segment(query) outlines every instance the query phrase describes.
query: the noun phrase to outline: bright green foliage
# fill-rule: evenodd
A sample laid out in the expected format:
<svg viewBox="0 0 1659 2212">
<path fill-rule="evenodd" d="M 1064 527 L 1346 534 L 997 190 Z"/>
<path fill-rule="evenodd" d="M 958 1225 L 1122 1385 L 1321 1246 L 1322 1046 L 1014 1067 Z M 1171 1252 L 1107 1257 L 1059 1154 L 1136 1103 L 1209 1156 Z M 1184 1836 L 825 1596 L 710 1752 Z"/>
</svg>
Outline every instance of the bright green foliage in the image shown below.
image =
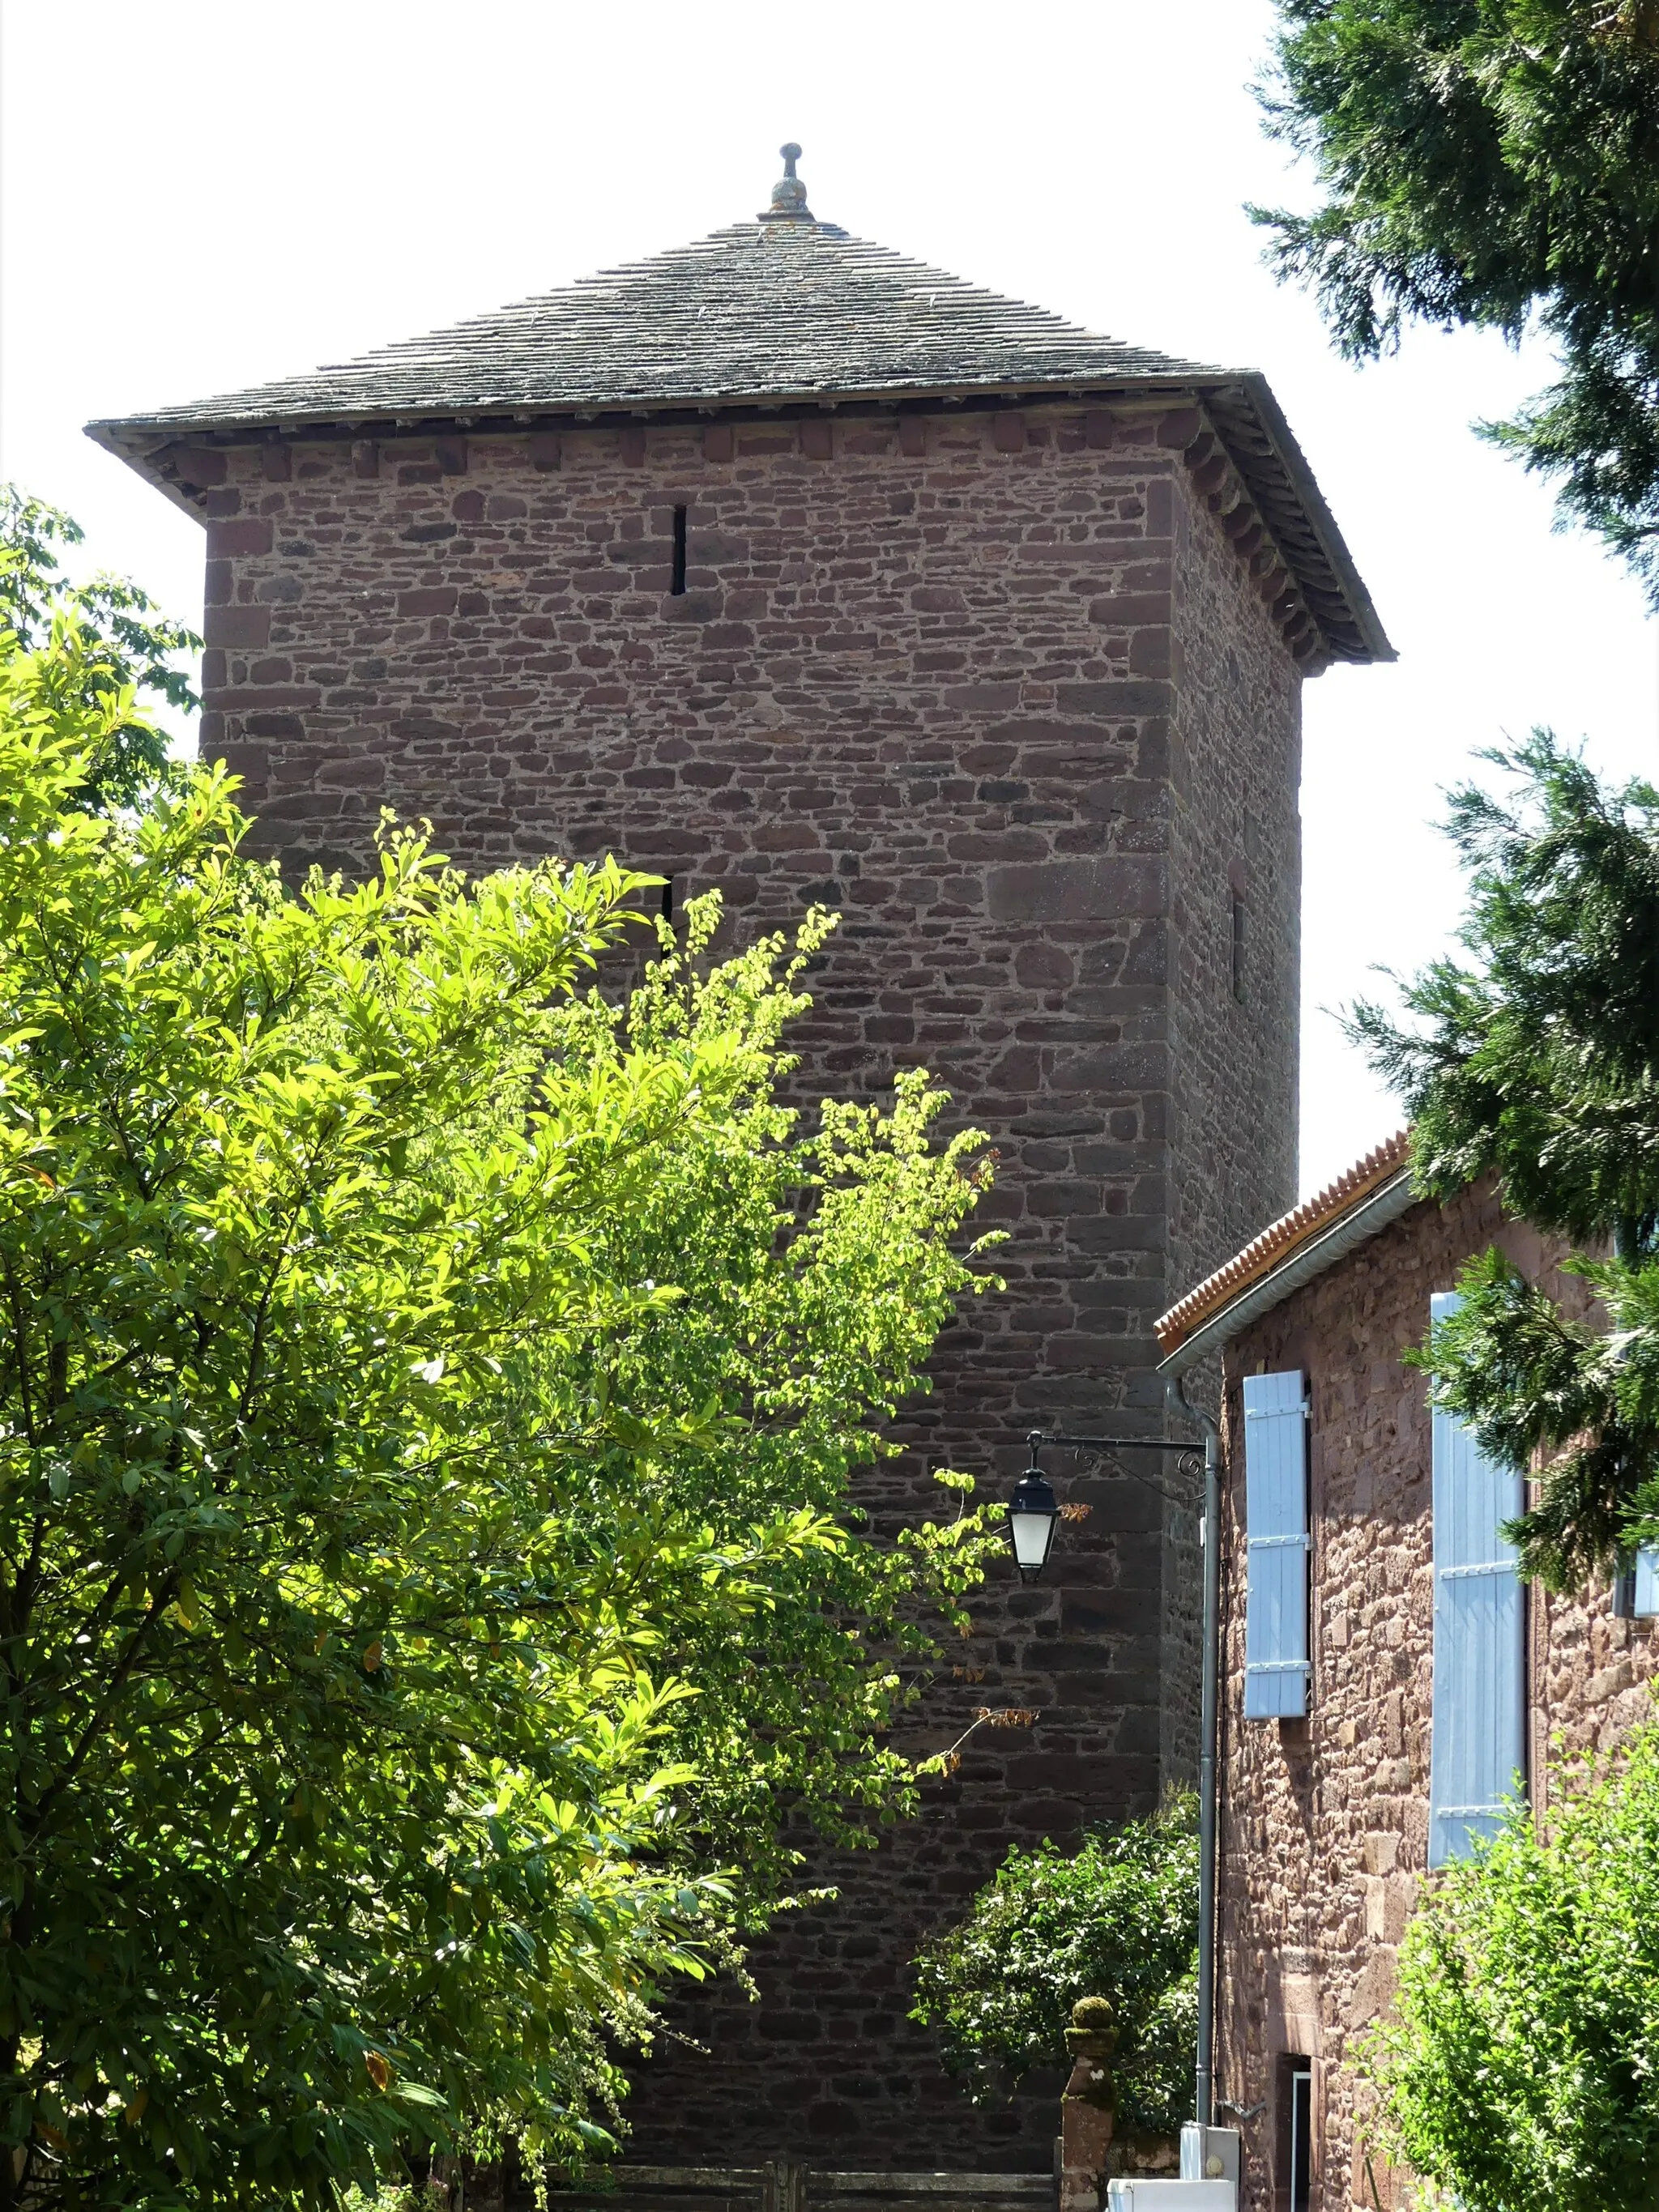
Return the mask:
<svg viewBox="0 0 1659 2212">
<path fill-rule="evenodd" d="M 1154 1818 L 1096 1830 L 1069 1853 L 1048 1842 L 1030 1851 L 1016 1847 L 958 1926 L 927 1949 L 918 1960 L 918 2001 L 910 2016 L 941 2031 L 945 2063 L 981 2103 L 1006 2094 L 1033 2068 L 1069 2065 L 1065 2039 L 1073 2005 L 1084 1996 L 1106 1996 L 1115 2007 L 1119 2041 L 1112 2068 L 1121 2130 L 1168 2135 L 1191 2116 L 1196 2027 L 1198 1844 L 1196 1798 L 1174 1796 Z"/>
<path fill-rule="evenodd" d="M 1514 1214 L 1613 1255 L 1574 1263 L 1594 1285 L 1611 1324 L 1604 1330 L 1571 1321 L 1494 1252 L 1477 1258 L 1463 1274 L 1462 1310 L 1435 1328 L 1428 1357 L 1438 1401 L 1470 1420 L 1486 1447 L 1525 1471 L 1540 1452 L 1546 1462 L 1539 1504 L 1516 1525 L 1527 1572 L 1571 1588 L 1659 1516 L 1659 793 L 1643 782 L 1607 792 L 1579 758 L 1540 732 L 1515 754 L 1489 757 L 1522 781 L 1521 803 L 1509 806 L 1473 787 L 1454 793 L 1449 829 L 1469 877 L 1468 913 L 1462 935 L 1473 963 L 1436 962 L 1403 994 L 1413 1022 L 1403 1029 L 1376 1006 L 1357 1008 L 1353 1029 L 1410 1109 L 1413 1165 L 1424 1191 L 1444 1199 L 1485 1174 L 1495 1174 Z"/>
<path fill-rule="evenodd" d="M 946 1247 L 975 1200 L 972 1138 L 929 1148 L 939 1098 L 910 1077 L 889 1115 L 831 1109 L 810 1136 L 774 1103 L 784 1024 L 801 1003 L 769 945 L 708 975 L 690 953 L 658 961 L 632 1005 L 611 1011 L 576 988 L 625 930 L 637 878 L 548 866 L 465 884 L 398 831 L 361 887 L 313 878 L 297 896 L 235 850 L 241 827 L 220 774 L 182 770 L 139 811 L 85 811 L 86 769 L 136 713 L 131 692 L 87 694 L 52 663 L 85 647 L 59 622 L 42 655 L 0 651 L 0 2206 L 274 2210 L 373 2189 L 420 2145 L 517 2132 L 534 2151 L 579 2152 L 617 2079 L 600 2038 L 639 2034 L 658 1985 L 720 1961 L 788 1871 L 775 1829 L 797 1811 L 830 1826 L 903 1808 L 912 1776 L 878 1741 L 898 1702 L 896 1612 L 931 1596 L 953 1613 L 983 1547 L 975 1516 L 883 1549 L 857 1533 L 845 1492 L 969 1274 Z"/>
<path fill-rule="evenodd" d="M 84 534 L 70 518 L 9 485 L 0 485 L 0 623 L 27 651 L 52 647 L 41 665 L 41 679 L 55 685 L 67 704 L 149 692 L 179 712 L 193 712 L 200 703 L 178 660 L 200 651 L 202 639 L 163 616 L 137 585 L 104 574 L 82 586 L 64 582 L 53 544 L 77 545 Z M 78 803 L 94 811 L 134 805 L 166 772 L 167 739 L 138 705 L 101 732 Z"/>
<path fill-rule="evenodd" d="M 1312 216 L 1253 209 L 1278 234 L 1273 254 L 1281 272 L 1311 284 L 1338 344 L 1349 357 L 1371 357 L 1395 341 L 1404 320 L 1494 326 L 1513 340 L 1535 324 L 1556 345 L 1560 380 L 1511 422 L 1486 426 L 1486 434 L 1560 483 L 1561 512 L 1595 529 L 1644 575 L 1659 604 L 1659 4 L 1654 0 L 1279 0 L 1278 76 L 1264 95 L 1270 128 L 1316 164 L 1322 200 Z"/>
<path fill-rule="evenodd" d="M 654 1486 L 663 1510 L 712 1520 L 723 1538 L 772 1519 L 785 1499 L 817 1516 L 842 1510 L 849 1467 L 890 1452 L 873 1423 L 923 1383 L 917 1364 L 970 1279 L 946 1242 L 972 1205 L 981 1176 L 975 1133 L 931 1152 L 927 1128 L 945 1100 L 918 1073 L 901 1074 L 893 1113 L 825 1100 L 815 1138 L 792 1139 L 793 1115 L 776 1103 L 753 1054 L 775 1051 L 785 1021 L 807 1004 L 773 982 L 774 942 L 694 983 L 698 952 L 718 918 L 714 901 L 691 902 L 687 946 L 653 963 L 623 1020 L 591 997 L 565 1030 L 586 1064 L 622 1066 L 623 1050 L 678 1060 L 690 1039 L 721 1066 L 745 1039 L 724 1111 L 684 1127 L 634 1204 L 613 1209 L 596 1256 L 607 1276 L 674 1284 L 675 1297 L 641 1313 L 624 1337 L 594 1340 L 591 1386 L 615 1407 L 616 1448 L 599 1480 L 623 1481 L 634 1420 L 661 1431 L 684 1419 L 743 1416 L 720 1447 L 659 1457 Z M 766 1601 L 738 1637 L 716 1608 L 687 1606 L 666 1631 L 663 1662 L 701 1692 L 675 1714 L 672 1746 L 699 1778 L 683 1795 L 685 1818 L 718 1861 L 742 1863 L 750 1892 L 769 1897 L 795 1862 L 780 1839 L 785 1817 L 799 1807 L 839 1843 L 873 1841 L 868 1816 L 915 1808 L 915 1768 L 877 1741 L 893 1718 L 900 1682 L 892 1663 L 934 1649 L 915 1606 L 957 1629 L 969 1626 L 957 1598 L 996 1538 L 970 1513 L 945 1526 L 900 1529 L 896 1545 L 819 1542 L 781 1554 L 769 1572 Z M 775 1234 L 811 1194 L 810 1224 L 780 1266 Z M 792 976 L 828 931 L 828 918 L 808 926 Z"/>
<path fill-rule="evenodd" d="M 1437 2191 L 1433 2202 L 1473 2212 L 1650 2212 L 1659 2204 L 1659 1734 L 1650 1724 L 1631 1740 L 1617 1771 L 1571 1770 L 1553 1783 L 1547 1832 L 1541 1839 L 1531 1810 L 1518 1806 L 1492 1847 L 1448 1869 L 1429 1888 L 1402 1941 L 1394 2015 L 1373 2035 L 1367 2063 L 1381 2085 L 1393 2151 Z"/>
</svg>

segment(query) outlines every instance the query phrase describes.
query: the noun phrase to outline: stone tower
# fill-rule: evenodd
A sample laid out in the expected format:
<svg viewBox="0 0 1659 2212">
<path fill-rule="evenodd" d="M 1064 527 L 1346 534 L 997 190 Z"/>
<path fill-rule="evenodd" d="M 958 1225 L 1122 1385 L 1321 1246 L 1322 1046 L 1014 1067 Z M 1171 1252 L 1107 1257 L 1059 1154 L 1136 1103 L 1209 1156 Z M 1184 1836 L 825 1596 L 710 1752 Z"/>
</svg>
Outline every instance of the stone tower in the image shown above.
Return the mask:
<svg viewBox="0 0 1659 2212">
<path fill-rule="evenodd" d="M 1364 587 L 1266 381 L 1109 340 L 855 239 L 810 214 L 792 149 L 766 212 L 695 245 L 311 376 L 90 428 L 93 435 L 207 526 L 204 751 L 239 772 L 264 845 L 300 862 L 361 862 L 382 805 L 430 819 L 462 865 L 609 851 L 672 878 L 675 897 L 718 884 L 740 933 L 790 925 L 815 900 L 842 910 L 800 1038 L 808 1091 L 880 1095 L 898 1066 L 925 1063 L 998 1144 L 1006 1296 L 946 1334 L 904 1460 L 884 1467 L 868 1502 L 885 1526 L 915 1507 L 931 1465 L 967 1465 L 1006 1490 L 1030 1427 L 1160 1422 L 1152 1318 L 1295 1196 L 1300 686 L 1331 662 L 1391 657 Z M 993 1580 L 962 1661 L 983 1680 L 940 1682 L 920 1709 L 911 1747 L 941 1748 L 981 1703 L 1037 1708 L 1034 1729 L 980 1734 L 962 1768 L 881 1850 L 828 1867 L 841 1903 L 790 1916 L 758 1960 L 761 2004 L 711 1999 L 688 2016 L 707 2053 L 672 2047 L 646 2069 L 633 2102 L 633 2156 L 702 2165 L 797 2156 L 832 2166 L 1047 2168 L 1054 2108 L 972 2109 L 907 2018 L 910 1959 L 1015 1842 L 1148 1807 L 1194 1758 L 1194 1522 L 1109 1466 L 1053 1461 L 1091 1518 L 1065 1532 L 1042 1584 Z"/>
</svg>

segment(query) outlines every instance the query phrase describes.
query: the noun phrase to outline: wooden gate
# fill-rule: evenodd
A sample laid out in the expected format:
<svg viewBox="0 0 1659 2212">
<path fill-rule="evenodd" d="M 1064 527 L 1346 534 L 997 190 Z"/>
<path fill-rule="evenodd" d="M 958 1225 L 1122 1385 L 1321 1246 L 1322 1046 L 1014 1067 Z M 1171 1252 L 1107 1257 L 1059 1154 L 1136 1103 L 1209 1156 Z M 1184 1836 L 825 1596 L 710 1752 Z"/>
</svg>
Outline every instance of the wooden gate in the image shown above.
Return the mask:
<svg viewBox="0 0 1659 2212">
<path fill-rule="evenodd" d="M 1052 2174 L 836 2171 L 779 2160 L 761 2166 L 739 2168 L 654 2166 L 619 2162 L 601 2171 L 592 2187 L 568 2186 L 550 2191 L 550 2204 L 557 2212 L 1054 2212 L 1055 2185 Z"/>
</svg>

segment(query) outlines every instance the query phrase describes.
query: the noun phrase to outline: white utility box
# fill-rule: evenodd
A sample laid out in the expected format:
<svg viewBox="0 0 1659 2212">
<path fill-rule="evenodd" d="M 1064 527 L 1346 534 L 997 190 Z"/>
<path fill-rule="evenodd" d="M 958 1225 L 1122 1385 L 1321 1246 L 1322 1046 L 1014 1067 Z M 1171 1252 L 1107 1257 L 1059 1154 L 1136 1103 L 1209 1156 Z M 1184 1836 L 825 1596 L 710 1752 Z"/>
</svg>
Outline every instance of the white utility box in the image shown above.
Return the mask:
<svg viewBox="0 0 1659 2212">
<path fill-rule="evenodd" d="M 1215 2128 L 1194 2122 L 1185 2124 L 1182 2129 L 1179 2174 L 1182 2181 L 1224 2179 L 1236 2185 L 1241 2179 L 1241 2136 L 1237 2129 Z"/>
<path fill-rule="evenodd" d="M 1180 2179 L 1117 2178 L 1109 2182 L 1107 2203 L 1109 2212 L 1237 2212 L 1241 2169 L 1241 2139 L 1237 2130 L 1210 2128 L 1189 2122 L 1182 2129 Z"/>
<path fill-rule="evenodd" d="M 1237 2185 L 1230 2179 L 1185 2180 L 1176 2179 L 1114 2178 L 1108 2184 L 1109 2212 L 1237 2212 Z"/>
</svg>

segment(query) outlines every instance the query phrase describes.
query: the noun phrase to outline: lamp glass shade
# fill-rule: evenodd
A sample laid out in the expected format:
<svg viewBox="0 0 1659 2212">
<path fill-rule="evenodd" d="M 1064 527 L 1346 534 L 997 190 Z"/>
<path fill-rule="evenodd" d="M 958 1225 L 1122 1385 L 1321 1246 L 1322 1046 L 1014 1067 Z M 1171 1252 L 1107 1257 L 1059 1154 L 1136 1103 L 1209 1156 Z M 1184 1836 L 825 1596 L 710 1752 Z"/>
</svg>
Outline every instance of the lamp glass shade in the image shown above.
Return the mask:
<svg viewBox="0 0 1659 2212">
<path fill-rule="evenodd" d="M 1018 1482 L 1006 1511 L 1010 1539 L 1016 1564 L 1024 1580 L 1033 1581 L 1042 1573 L 1050 1551 L 1059 1516 L 1057 1504 L 1050 1485 L 1040 1474 L 1030 1473 Z"/>
</svg>

